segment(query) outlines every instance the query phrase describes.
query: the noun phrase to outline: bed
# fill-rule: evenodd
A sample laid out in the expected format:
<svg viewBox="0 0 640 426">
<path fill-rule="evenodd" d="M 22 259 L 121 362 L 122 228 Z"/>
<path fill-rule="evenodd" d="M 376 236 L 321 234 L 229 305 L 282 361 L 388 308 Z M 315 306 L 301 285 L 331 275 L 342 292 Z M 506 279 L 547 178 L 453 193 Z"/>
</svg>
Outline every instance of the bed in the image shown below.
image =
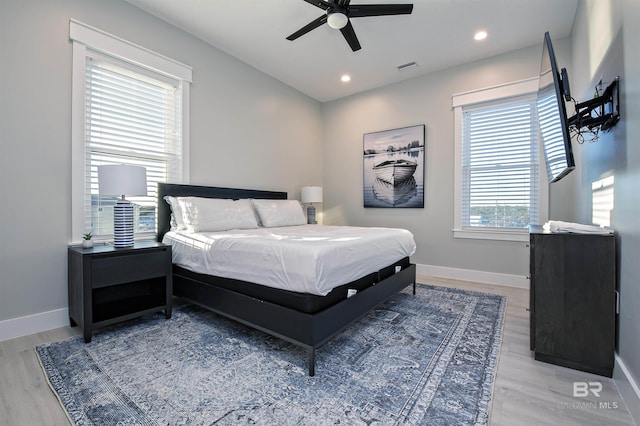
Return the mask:
<svg viewBox="0 0 640 426">
<path fill-rule="evenodd" d="M 347 282 L 324 282 L 308 292 L 291 290 L 286 281 L 279 288 L 257 283 L 252 278 L 240 279 L 226 276 L 222 273 L 214 275 L 186 264 L 181 259 L 177 264 L 174 256 L 173 277 L 173 291 L 175 296 L 252 327 L 305 348 L 308 354 L 308 375 L 314 376 L 316 350 L 346 327 L 398 292 L 412 284 L 415 295 L 415 266 L 407 255 L 399 256 L 370 272 L 355 271 Z M 192 197 L 228 200 L 287 200 L 287 192 L 212 187 L 175 184 L 158 184 L 158 234 L 157 239 L 173 245 L 176 252 L 180 252 L 176 242 L 183 234 L 175 233 L 171 207 L 164 197 Z M 326 272 L 325 281 L 338 280 L 329 267 L 323 267 L 318 269 Z M 319 225 L 301 225 L 296 232 L 314 232 L 308 228 Z M 278 228 L 278 235 L 291 231 L 283 228 Z M 206 234 L 202 238 L 217 238 L 215 232 L 213 236 Z M 292 274 L 295 280 L 304 279 Z M 329 292 L 326 286 L 333 287 Z M 355 253 L 363 250 L 351 250 Z"/>
</svg>

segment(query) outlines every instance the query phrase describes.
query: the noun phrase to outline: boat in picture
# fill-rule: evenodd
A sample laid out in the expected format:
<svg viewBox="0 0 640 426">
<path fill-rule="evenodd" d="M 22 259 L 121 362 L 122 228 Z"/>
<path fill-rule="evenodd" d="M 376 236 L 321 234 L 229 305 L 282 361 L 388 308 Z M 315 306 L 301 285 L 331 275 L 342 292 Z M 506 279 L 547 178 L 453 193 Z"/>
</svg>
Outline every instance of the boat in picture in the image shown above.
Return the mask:
<svg viewBox="0 0 640 426">
<path fill-rule="evenodd" d="M 376 178 L 373 187 L 373 192 L 376 199 L 383 202 L 391 207 L 401 207 L 417 195 L 417 184 L 414 177 L 410 177 L 409 179 L 395 185 L 388 183 Z"/>
<path fill-rule="evenodd" d="M 417 163 L 406 159 L 400 159 L 396 160 L 387 160 L 374 165 L 373 169 L 377 178 L 392 185 L 397 185 L 411 178 L 413 175 L 417 167 Z"/>
</svg>

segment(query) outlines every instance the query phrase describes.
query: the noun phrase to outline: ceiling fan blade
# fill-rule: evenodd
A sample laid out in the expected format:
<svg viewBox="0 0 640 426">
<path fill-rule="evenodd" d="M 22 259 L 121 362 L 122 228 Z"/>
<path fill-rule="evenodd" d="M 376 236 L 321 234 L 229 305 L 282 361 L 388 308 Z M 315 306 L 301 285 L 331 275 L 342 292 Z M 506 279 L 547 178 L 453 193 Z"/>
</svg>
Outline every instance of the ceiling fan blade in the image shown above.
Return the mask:
<svg viewBox="0 0 640 426">
<path fill-rule="evenodd" d="M 330 3 L 324 0 L 303 0 L 306 2 L 320 8 L 324 10 L 326 10 L 331 6 Z"/>
<path fill-rule="evenodd" d="M 351 48 L 353 52 L 360 50 L 361 46 L 358 40 L 352 25 L 351 26 L 351 22 L 348 22 L 347 25 L 340 30 L 345 39 Z"/>
<path fill-rule="evenodd" d="M 285 38 L 292 41 L 309 32 L 312 30 L 317 28 L 327 22 L 327 14 L 321 16 L 287 37 Z"/>
<path fill-rule="evenodd" d="M 353 5 L 349 6 L 348 14 L 349 18 L 391 15 L 412 14 L 413 4 L 382 4 L 378 5 L 370 4 L 368 5 Z"/>
</svg>

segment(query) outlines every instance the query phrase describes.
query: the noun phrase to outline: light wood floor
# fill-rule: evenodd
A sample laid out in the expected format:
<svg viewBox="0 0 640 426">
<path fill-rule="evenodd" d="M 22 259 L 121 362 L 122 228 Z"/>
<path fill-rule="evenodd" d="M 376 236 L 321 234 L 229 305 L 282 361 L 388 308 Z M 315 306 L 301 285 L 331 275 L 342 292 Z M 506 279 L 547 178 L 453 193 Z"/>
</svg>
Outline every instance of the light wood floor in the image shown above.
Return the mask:
<svg viewBox="0 0 640 426">
<path fill-rule="evenodd" d="M 492 402 L 490 424 L 496 426 L 552 425 L 556 426 L 583 425 L 635 425 L 613 381 L 603 377 L 535 361 L 529 347 L 528 290 L 420 276 L 419 282 L 505 295 L 508 299 L 502 346 Z M 80 333 L 77 328 L 64 327 L 0 343 L 0 425 L 22 426 L 41 425 L 69 425 L 69 420 L 50 389 L 33 350 L 36 345 L 61 340 Z M 573 398 L 573 382 L 585 382 L 600 382 L 603 388 L 599 398 Z"/>
</svg>

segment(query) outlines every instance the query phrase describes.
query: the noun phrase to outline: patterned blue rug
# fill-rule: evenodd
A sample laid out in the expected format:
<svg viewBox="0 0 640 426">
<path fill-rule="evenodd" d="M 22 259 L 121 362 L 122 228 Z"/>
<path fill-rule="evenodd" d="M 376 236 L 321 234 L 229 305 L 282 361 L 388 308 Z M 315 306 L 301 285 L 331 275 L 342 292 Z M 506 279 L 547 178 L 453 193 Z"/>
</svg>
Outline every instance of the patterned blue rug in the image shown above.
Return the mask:
<svg viewBox="0 0 640 426">
<path fill-rule="evenodd" d="M 441 425 L 486 424 L 500 347 L 506 298 L 500 296 L 418 284 L 417 296 L 406 289 L 316 351 L 316 377 L 307 377 L 306 351 L 298 347 L 191 305 L 177 308 L 169 321 L 159 314 L 121 324 L 95 334 L 91 343 L 85 345 L 81 336 L 37 347 L 36 351 L 50 384 L 73 422 L 78 425 L 233 425 L 244 424 L 277 425 L 373 424 L 378 425 L 403 424 Z"/>
</svg>

